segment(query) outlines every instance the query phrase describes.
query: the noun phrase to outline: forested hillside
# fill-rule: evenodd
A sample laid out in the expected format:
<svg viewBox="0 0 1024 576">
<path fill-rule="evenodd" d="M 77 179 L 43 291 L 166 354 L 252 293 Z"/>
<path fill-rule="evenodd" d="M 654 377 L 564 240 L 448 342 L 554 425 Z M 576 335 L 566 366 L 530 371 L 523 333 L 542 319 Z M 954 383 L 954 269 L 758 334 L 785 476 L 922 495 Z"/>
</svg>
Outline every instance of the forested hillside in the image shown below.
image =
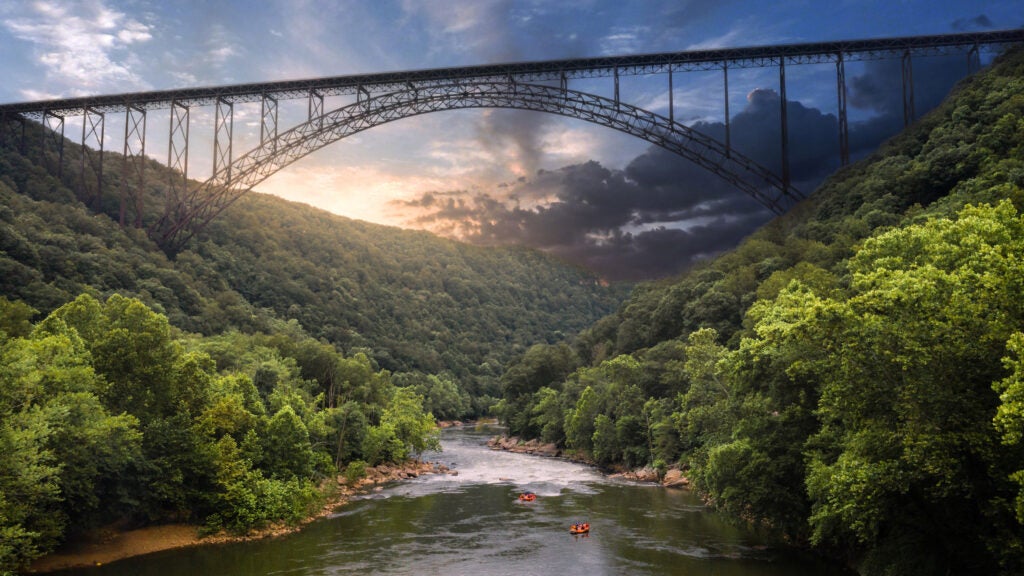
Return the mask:
<svg viewBox="0 0 1024 576">
<path fill-rule="evenodd" d="M 136 202 L 128 202 L 127 227 L 118 225 L 121 157 L 107 152 L 103 193 L 97 205 L 82 186 L 81 163 L 68 160 L 59 178 L 52 153 L 42 161 L 40 127 L 29 124 L 24 155 L 10 138 L 0 148 L 0 575 L 20 570 L 70 537 L 106 526 L 128 527 L 183 521 L 208 530 L 242 533 L 274 523 L 300 521 L 319 508 L 341 474 L 354 481 L 369 465 L 402 461 L 437 443 L 435 420 L 483 415 L 500 395 L 499 378 L 506 362 L 536 342 L 557 342 L 616 309 L 628 288 L 602 286 L 594 276 L 530 250 L 471 247 L 425 234 L 357 222 L 272 197 L 250 194 L 232 207 L 181 252 L 169 258 L 134 223 Z M 140 223 L 150 226 L 160 213 L 169 171 L 149 160 Z M 64 157 L 80 159 L 83 149 L 67 142 Z"/>
<path fill-rule="evenodd" d="M 102 299 L 114 293 L 136 298 L 167 317 L 172 325 L 186 332 L 213 335 L 229 330 L 266 333 L 276 320 L 295 320 L 313 337 L 324 339 L 346 354 L 362 351 L 381 368 L 394 372 L 443 375 L 461 387 L 465 399 L 498 394 L 497 380 L 507 360 L 536 342 L 555 342 L 582 329 L 615 309 L 629 290 L 622 286 L 601 286 L 593 275 L 530 250 L 481 248 L 441 239 L 428 234 L 354 221 L 302 205 L 259 194 L 245 196 L 172 260 L 167 257 L 138 229 L 118 227 L 121 160 L 117 154 L 106 153 L 105 188 L 100 215 L 87 208 L 75 193 L 81 189 L 80 162 L 67 161 L 62 180 L 55 177 L 39 159 L 40 135 L 29 130 L 27 155 L 18 154 L 9 143 L 0 156 L 0 295 L 27 303 L 44 315 L 85 292 Z M 152 161 L 147 168 L 143 225 L 149 225 L 160 215 L 168 171 Z M 80 158 L 81 148 L 66 142 L 65 158 Z M 476 409 L 486 408 L 487 399 L 477 402 Z"/>
<path fill-rule="evenodd" d="M 503 398 L 497 409 L 514 434 L 560 443 L 570 451 L 608 466 L 681 466 L 710 502 L 742 521 L 765 526 L 787 540 L 845 558 L 864 574 L 1021 574 L 1024 568 L 1024 217 L 1024 53 L 1019 50 L 958 87 L 945 103 L 865 160 L 835 173 L 810 199 L 753 235 L 735 250 L 680 277 L 638 287 L 617 314 L 604 318 L 573 342 L 534 346 L 502 376 Z"/>
</svg>

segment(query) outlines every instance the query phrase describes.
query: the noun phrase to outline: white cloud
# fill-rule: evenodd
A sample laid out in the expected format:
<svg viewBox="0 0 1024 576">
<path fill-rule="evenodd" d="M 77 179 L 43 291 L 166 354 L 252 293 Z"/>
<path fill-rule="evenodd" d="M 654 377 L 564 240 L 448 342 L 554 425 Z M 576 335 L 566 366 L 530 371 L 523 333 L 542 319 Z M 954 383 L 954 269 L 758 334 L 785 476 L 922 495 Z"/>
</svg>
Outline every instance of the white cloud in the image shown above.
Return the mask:
<svg viewBox="0 0 1024 576">
<path fill-rule="evenodd" d="M 222 25 L 214 23 L 211 27 L 207 44 L 206 57 L 207 61 L 216 66 L 224 66 L 232 57 L 240 55 L 242 51 L 232 33 Z"/>
<path fill-rule="evenodd" d="M 33 44 L 39 64 L 45 69 L 48 79 L 64 88 L 79 94 L 112 89 L 145 89 L 150 86 L 130 67 L 130 54 L 123 50 L 130 45 L 151 40 L 150 27 L 119 12 L 109 9 L 99 0 L 84 2 L 69 2 L 50 0 L 33 3 L 15 17 L 3 19 L 3 26 L 16 38 Z"/>
<path fill-rule="evenodd" d="M 635 53 L 640 52 L 651 32 L 649 28 L 644 26 L 632 26 L 628 27 L 613 27 L 610 33 L 602 38 L 600 42 L 600 49 L 602 54 L 607 55 L 615 55 Z"/>
</svg>

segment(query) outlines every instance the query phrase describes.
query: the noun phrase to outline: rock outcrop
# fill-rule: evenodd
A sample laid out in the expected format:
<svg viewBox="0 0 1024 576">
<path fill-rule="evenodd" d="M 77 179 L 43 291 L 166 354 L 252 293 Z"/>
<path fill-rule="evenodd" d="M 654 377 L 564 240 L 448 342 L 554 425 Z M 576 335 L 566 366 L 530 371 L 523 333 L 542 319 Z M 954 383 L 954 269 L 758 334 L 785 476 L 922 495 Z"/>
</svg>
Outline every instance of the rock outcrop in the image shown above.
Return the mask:
<svg viewBox="0 0 1024 576">
<path fill-rule="evenodd" d="M 663 486 L 671 488 L 690 488 L 690 482 L 688 478 L 684 476 L 681 470 L 677 469 L 672 469 L 667 471 L 661 482 Z"/>
<path fill-rule="evenodd" d="M 553 443 L 543 443 L 535 439 L 523 442 L 517 437 L 511 437 L 497 436 L 490 439 L 487 444 L 492 449 L 551 457 L 556 457 L 561 456 L 561 450 Z"/>
</svg>

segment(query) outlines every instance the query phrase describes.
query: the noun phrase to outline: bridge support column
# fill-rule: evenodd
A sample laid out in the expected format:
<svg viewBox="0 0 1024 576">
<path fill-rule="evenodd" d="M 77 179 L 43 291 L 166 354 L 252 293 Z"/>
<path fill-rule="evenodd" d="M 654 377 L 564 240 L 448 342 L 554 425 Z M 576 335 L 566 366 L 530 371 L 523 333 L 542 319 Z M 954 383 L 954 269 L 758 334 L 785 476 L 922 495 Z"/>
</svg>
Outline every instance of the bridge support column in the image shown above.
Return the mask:
<svg viewBox="0 0 1024 576">
<path fill-rule="evenodd" d="M 270 140 L 272 146 L 272 152 L 276 152 L 277 146 L 278 124 L 278 101 L 265 93 L 262 97 L 261 112 L 261 123 L 260 142 L 261 146 Z"/>
<path fill-rule="evenodd" d="M 724 103 L 725 125 L 725 136 L 726 156 L 731 158 L 731 134 L 729 102 L 728 69 L 728 63 L 723 61 L 723 81 Z"/>
<path fill-rule="evenodd" d="M 979 48 L 978 44 L 974 44 L 967 53 L 967 72 L 969 76 L 981 70 L 981 66 Z"/>
<path fill-rule="evenodd" d="M 317 124 L 319 129 L 323 127 L 323 121 L 321 117 L 324 113 L 324 96 L 315 89 L 311 89 L 308 96 L 308 120 L 320 119 Z"/>
<path fill-rule="evenodd" d="M 674 97 L 673 74 L 673 70 L 669 67 L 668 77 L 669 93 L 669 116 L 670 122 L 674 123 Z"/>
<path fill-rule="evenodd" d="M 48 148 L 55 147 L 57 151 L 57 173 L 58 179 L 62 179 L 64 142 L 64 117 L 53 113 L 49 111 L 44 111 L 43 116 L 43 123 L 44 127 L 41 154 L 44 166 L 49 166 L 49 161 L 47 155 Z"/>
<path fill-rule="evenodd" d="M 103 176 L 103 166 L 105 123 L 105 115 L 102 113 L 86 106 L 83 116 L 82 137 L 82 156 L 81 161 L 82 195 L 95 211 L 101 209 Z M 89 192 L 90 185 L 87 173 L 87 168 L 91 168 L 96 178 L 96 189 L 94 195 Z M 97 149 L 95 153 L 89 150 L 90 143 Z"/>
<path fill-rule="evenodd" d="M 914 121 L 915 117 L 914 88 L 913 84 L 912 61 L 911 54 L 908 49 L 903 55 L 901 60 L 903 104 L 904 120 L 905 127 L 910 125 Z"/>
<path fill-rule="evenodd" d="M 142 228 L 143 194 L 145 179 L 145 159 L 146 109 L 130 106 L 126 107 L 124 148 L 123 155 L 123 172 L 120 203 L 119 220 L 121 228 L 126 226 L 126 219 L 127 201 L 131 198 L 135 214 L 134 227 Z M 134 179 L 134 188 L 131 186 Z"/>
<path fill-rule="evenodd" d="M 614 102 L 617 110 L 619 108 L 620 102 L 620 91 L 619 72 L 616 66 L 614 69 Z"/>
<path fill-rule="evenodd" d="M 233 155 L 233 103 L 222 98 L 216 100 L 215 115 L 214 150 L 213 167 L 213 177 L 224 184 L 230 184 Z M 217 176 L 220 170 L 224 171 L 223 175 Z"/>
<path fill-rule="evenodd" d="M 850 160 L 849 155 L 848 121 L 847 112 L 847 96 L 845 72 L 845 65 L 843 54 L 839 52 L 836 64 L 837 74 L 837 95 L 838 101 L 837 108 L 838 130 L 840 157 L 841 165 L 844 166 L 848 165 Z"/>
<path fill-rule="evenodd" d="M 789 154 L 788 120 L 787 113 L 788 106 L 786 92 L 785 61 L 785 56 L 780 57 L 780 66 L 779 70 L 780 78 L 780 118 L 782 173 L 782 177 L 784 190 L 788 191 L 791 186 L 791 180 Z"/>
<path fill-rule="evenodd" d="M 189 107 L 173 100 L 170 109 L 170 122 L 167 166 L 172 170 L 169 179 L 168 202 L 164 210 L 174 209 L 181 205 L 188 192 L 188 156 L 189 134 Z"/>
</svg>

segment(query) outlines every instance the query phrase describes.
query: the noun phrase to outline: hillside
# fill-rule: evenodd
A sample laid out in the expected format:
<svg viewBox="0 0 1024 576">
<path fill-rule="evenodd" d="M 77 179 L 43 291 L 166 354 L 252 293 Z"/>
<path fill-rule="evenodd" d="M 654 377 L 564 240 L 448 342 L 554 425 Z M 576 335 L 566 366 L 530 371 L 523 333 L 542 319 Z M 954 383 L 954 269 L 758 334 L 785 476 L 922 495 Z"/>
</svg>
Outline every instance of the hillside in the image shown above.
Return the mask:
<svg viewBox="0 0 1024 576">
<path fill-rule="evenodd" d="M 503 396 L 497 409 L 514 434 L 561 444 L 567 451 L 608 466 L 680 466 L 709 500 L 738 520 L 764 526 L 782 538 L 844 559 L 864 574 L 1021 574 L 1024 562 L 1024 266 L 1024 50 L 1017 50 L 957 87 L 946 101 L 866 159 L 835 173 L 808 200 L 748 238 L 734 250 L 679 277 L 637 287 L 618 312 L 599 321 L 575 341 L 533 347 L 502 376 Z"/>
<path fill-rule="evenodd" d="M 0 295 L 29 304 L 42 316 L 85 292 L 102 299 L 114 293 L 136 298 L 168 317 L 172 325 L 184 331 L 212 336 L 229 330 L 269 332 L 274 322 L 296 320 L 309 335 L 326 340 L 345 354 L 361 351 L 392 372 L 448 373 L 471 395 L 496 394 L 495 382 L 506 361 L 534 343 L 558 341 L 614 310 L 628 288 L 600 286 L 592 275 L 530 250 L 479 248 L 416 232 L 358 222 L 269 196 L 250 193 L 230 209 L 171 261 L 139 230 L 117 226 L 120 156 L 106 153 L 107 184 L 100 214 L 92 213 L 77 197 L 80 163 L 67 161 L 62 180 L 56 178 L 38 162 L 39 134 L 28 134 L 29 151 L 24 157 L 8 146 L 0 156 Z M 152 161 L 148 167 L 145 224 L 161 213 L 162 184 L 168 181 L 166 170 Z M 67 142 L 66 158 L 78 158 L 82 149 Z"/>
<path fill-rule="evenodd" d="M 251 193 L 171 260 L 140 229 L 119 227 L 120 157 L 106 154 L 106 185 L 96 211 L 88 193 L 80 193 L 81 164 L 68 161 L 61 179 L 54 175 L 53 157 L 41 162 L 39 126 L 30 126 L 26 156 L 5 143 L 0 161 L 0 574 L 15 573 L 68 540 L 110 529 L 187 522 L 193 531 L 237 534 L 302 522 L 329 507 L 341 484 L 358 482 L 370 466 L 398 463 L 437 445 L 436 419 L 468 418 L 487 412 L 500 392 L 498 379 L 508 360 L 534 343 L 559 341 L 614 310 L 628 289 L 602 286 L 591 275 L 530 250 L 477 248 L 415 232 L 357 222 L 273 197 Z M 148 226 L 159 215 L 168 170 L 149 161 L 141 222 Z M 66 142 L 66 159 L 96 154 Z M 130 205 L 126 221 L 136 220 Z"/>
</svg>

